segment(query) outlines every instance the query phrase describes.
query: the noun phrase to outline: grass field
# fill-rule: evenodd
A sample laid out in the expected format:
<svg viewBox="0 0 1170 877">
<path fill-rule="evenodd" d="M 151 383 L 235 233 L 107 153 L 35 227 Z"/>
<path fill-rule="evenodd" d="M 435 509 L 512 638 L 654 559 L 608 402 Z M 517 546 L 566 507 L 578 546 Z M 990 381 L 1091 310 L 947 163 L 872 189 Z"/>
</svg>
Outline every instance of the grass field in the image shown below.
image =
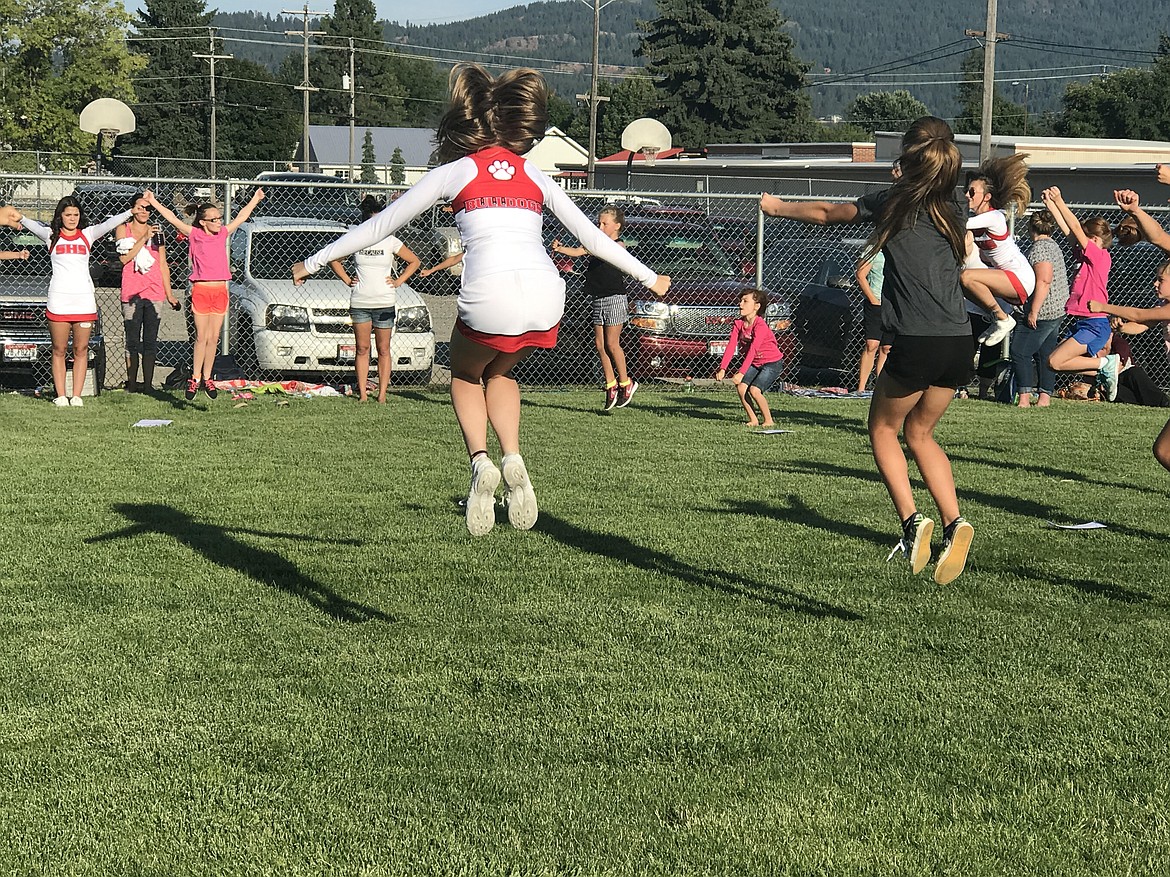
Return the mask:
<svg viewBox="0 0 1170 877">
<path fill-rule="evenodd" d="M 595 391 L 525 395 L 525 454 L 542 506 L 536 530 L 468 537 L 456 502 L 466 489 L 466 463 L 446 396 L 400 392 L 386 408 L 333 399 L 182 404 L 111 393 L 78 410 L 4 396 L 3 565 L 0 569 L 0 872 L 15 874 L 502 874 L 1163 875 L 1170 872 L 1169 479 L 1148 451 L 1166 412 L 1082 403 L 1026 412 L 974 401 L 956 402 L 940 428 L 976 538 L 969 571 L 946 588 L 886 557 L 898 527 L 867 450 L 864 402 L 776 398 L 774 413 L 789 435 L 747 434 L 733 392 L 642 391 L 629 409 L 599 415 Z M 1050 530 L 1044 522 L 1105 521 L 1106 531 Z M 168 428 L 130 429 L 142 417 L 173 418 Z"/>
</svg>

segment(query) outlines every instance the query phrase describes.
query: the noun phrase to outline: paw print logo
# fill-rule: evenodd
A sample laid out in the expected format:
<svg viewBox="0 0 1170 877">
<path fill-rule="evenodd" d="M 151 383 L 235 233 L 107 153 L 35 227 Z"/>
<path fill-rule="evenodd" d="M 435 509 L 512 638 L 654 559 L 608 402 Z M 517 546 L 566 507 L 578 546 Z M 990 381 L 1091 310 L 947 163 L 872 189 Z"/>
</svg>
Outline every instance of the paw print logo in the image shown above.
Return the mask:
<svg viewBox="0 0 1170 877">
<path fill-rule="evenodd" d="M 487 170 L 490 175 L 497 180 L 502 181 L 508 181 L 513 177 L 516 171 L 507 161 L 500 160 L 496 160 L 489 165 Z"/>
</svg>

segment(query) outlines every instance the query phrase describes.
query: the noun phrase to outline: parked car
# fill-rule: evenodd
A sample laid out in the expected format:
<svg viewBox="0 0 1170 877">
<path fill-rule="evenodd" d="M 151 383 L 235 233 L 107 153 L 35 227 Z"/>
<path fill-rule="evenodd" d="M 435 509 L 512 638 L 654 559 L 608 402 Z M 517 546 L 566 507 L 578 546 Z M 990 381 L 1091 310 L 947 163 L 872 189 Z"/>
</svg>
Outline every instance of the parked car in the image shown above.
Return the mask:
<svg viewBox="0 0 1170 877">
<path fill-rule="evenodd" d="M 0 229 L 0 250 L 13 251 L 29 250 L 30 256 L 28 260 L 0 260 L 0 370 L 4 376 L 22 384 L 47 382 L 51 375 L 52 346 L 46 314 L 47 301 L 51 270 L 47 248 L 40 239 L 26 232 Z M 99 394 L 104 386 L 106 366 L 106 346 L 100 312 L 90 338 L 87 353 L 95 394 Z M 71 368 L 72 349 L 69 358 Z"/>
<path fill-rule="evenodd" d="M 738 312 L 739 297 L 754 285 L 741 276 L 706 225 L 653 215 L 629 215 L 623 237 L 628 249 L 649 267 L 672 278 L 672 287 L 662 299 L 630 277 L 627 282 L 631 319 L 622 341 L 632 373 L 637 379 L 707 377 L 716 372 Z M 570 266 L 557 262 L 566 272 L 566 310 L 561 326 L 561 339 L 555 353 L 534 356 L 523 372 L 527 381 L 566 376 L 573 361 L 579 363 L 572 372 L 580 379 L 590 379 L 596 369 L 590 302 L 583 292 L 583 274 L 586 263 L 584 257 Z M 790 361 L 796 349 L 788 303 L 781 297 L 775 297 L 764 316 L 775 332 L 785 359 Z"/>
<path fill-rule="evenodd" d="M 864 348 L 863 297 L 855 278 L 857 264 L 866 244 L 865 240 L 811 241 L 803 239 L 774 245 L 764 252 L 763 275 L 765 285 L 778 291 L 792 303 L 794 330 L 798 345 L 798 366 L 803 376 L 816 380 L 840 378 L 840 374 L 850 375 L 857 372 L 861 352 Z"/>
<path fill-rule="evenodd" d="M 340 177 L 322 174 L 293 172 L 262 172 L 255 180 L 256 186 L 243 186 L 237 189 L 232 199 L 233 214 L 249 202 L 257 186 L 264 189 L 265 197 L 253 210 L 252 218 L 275 217 L 310 218 L 352 224 L 360 221 L 360 190 L 349 186 Z"/>
<path fill-rule="evenodd" d="M 355 349 L 349 312 L 350 291 L 327 268 L 298 287 L 291 282 L 290 266 L 324 247 L 348 230 L 342 223 L 308 219 L 266 218 L 243 223 L 231 238 L 231 348 L 243 372 L 250 377 L 260 372 L 293 373 L 333 373 L 353 370 Z M 430 382 L 435 354 L 435 341 L 429 309 L 419 295 L 406 283 L 397 289 L 396 324 L 391 346 L 393 376 L 420 383 Z"/>
</svg>

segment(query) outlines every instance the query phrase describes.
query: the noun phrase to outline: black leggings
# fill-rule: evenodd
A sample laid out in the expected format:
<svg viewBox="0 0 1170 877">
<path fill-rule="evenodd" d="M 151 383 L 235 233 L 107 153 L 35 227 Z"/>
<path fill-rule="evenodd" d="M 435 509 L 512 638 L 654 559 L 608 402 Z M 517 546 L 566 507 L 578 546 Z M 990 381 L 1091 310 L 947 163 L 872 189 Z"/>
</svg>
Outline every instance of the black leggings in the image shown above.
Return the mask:
<svg viewBox="0 0 1170 877">
<path fill-rule="evenodd" d="M 157 351 L 157 340 L 161 320 L 157 303 L 136 298 L 123 305 L 123 311 L 127 351 L 132 355 L 147 354 L 155 355 Z M 132 316 L 126 318 L 131 306 L 133 309 Z"/>
</svg>

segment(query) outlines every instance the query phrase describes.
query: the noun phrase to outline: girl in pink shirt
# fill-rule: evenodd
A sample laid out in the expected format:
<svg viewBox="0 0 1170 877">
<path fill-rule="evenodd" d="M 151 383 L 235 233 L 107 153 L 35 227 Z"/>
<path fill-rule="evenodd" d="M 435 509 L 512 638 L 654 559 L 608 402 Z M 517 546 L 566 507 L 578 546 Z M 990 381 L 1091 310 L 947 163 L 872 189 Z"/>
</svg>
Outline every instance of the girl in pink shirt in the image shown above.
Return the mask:
<svg viewBox="0 0 1170 877">
<path fill-rule="evenodd" d="M 228 281 L 232 278 L 227 255 L 228 240 L 233 232 L 249 218 L 256 206 L 264 197 L 264 191 L 258 187 L 249 202 L 239 210 L 230 224 L 224 227 L 222 209 L 208 202 L 187 206 L 186 211 L 196 219 L 191 226 L 182 221 L 148 192 L 146 196 L 151 206 L 183 235 L 187 236 L 192 270 L 191 306 L 196 326 L 192 373 L 185 395 L 189 401 L 194 399 L 201 384 L 210 399 L 215 399 L 217 395 L 212 374 L 221 328 L 228 309 Z"/>
<path fill-rule="evenodd" d="M 747 425 L 769 427 L 774 424 L 765 393 L 779 376 L 783 357 L 774 334 L 761 313 L 767 310 L 768 294 L 760 289 L 747 290 L 741 297 L 739 304 L 741 317 L 735 321 L 716 379 L 721 381 L 725 378 L 727 367 L 738 351 L 742 356 L 741 366 L 732 378 L 747 416 Z M 759 410 L 762 420 L 758 420 L 752 402 Z"/>
<path fill-rule="evenodd" d="M 1049 365 L 1054 371 L 1097 372 L 1109 401 L 1116 400 L 1120 358 L 1115 354 L 1101 356 L 1112 334 L 1108 317 L 1095 312 L 1090 306 L 1093 302 L 1104 303 L 1108 301 L 1107 283 L 1111 266 L 1111 258 L 1108 250 L 1113 240 L 1112 228 L 1103 217 L 1092 217 L 1082 225 L 1064 201 L 1058 188 L 1051 187 L 1043 191 L 1042 199 L 1065 234 L 1073 238 L 1080 248 L 1082 261 L 1072 287 L 1066 309 L 1068 314 L 1078 318 L 1071 336 L 1065 339 L 1049 357 Z"/>
</svg>

